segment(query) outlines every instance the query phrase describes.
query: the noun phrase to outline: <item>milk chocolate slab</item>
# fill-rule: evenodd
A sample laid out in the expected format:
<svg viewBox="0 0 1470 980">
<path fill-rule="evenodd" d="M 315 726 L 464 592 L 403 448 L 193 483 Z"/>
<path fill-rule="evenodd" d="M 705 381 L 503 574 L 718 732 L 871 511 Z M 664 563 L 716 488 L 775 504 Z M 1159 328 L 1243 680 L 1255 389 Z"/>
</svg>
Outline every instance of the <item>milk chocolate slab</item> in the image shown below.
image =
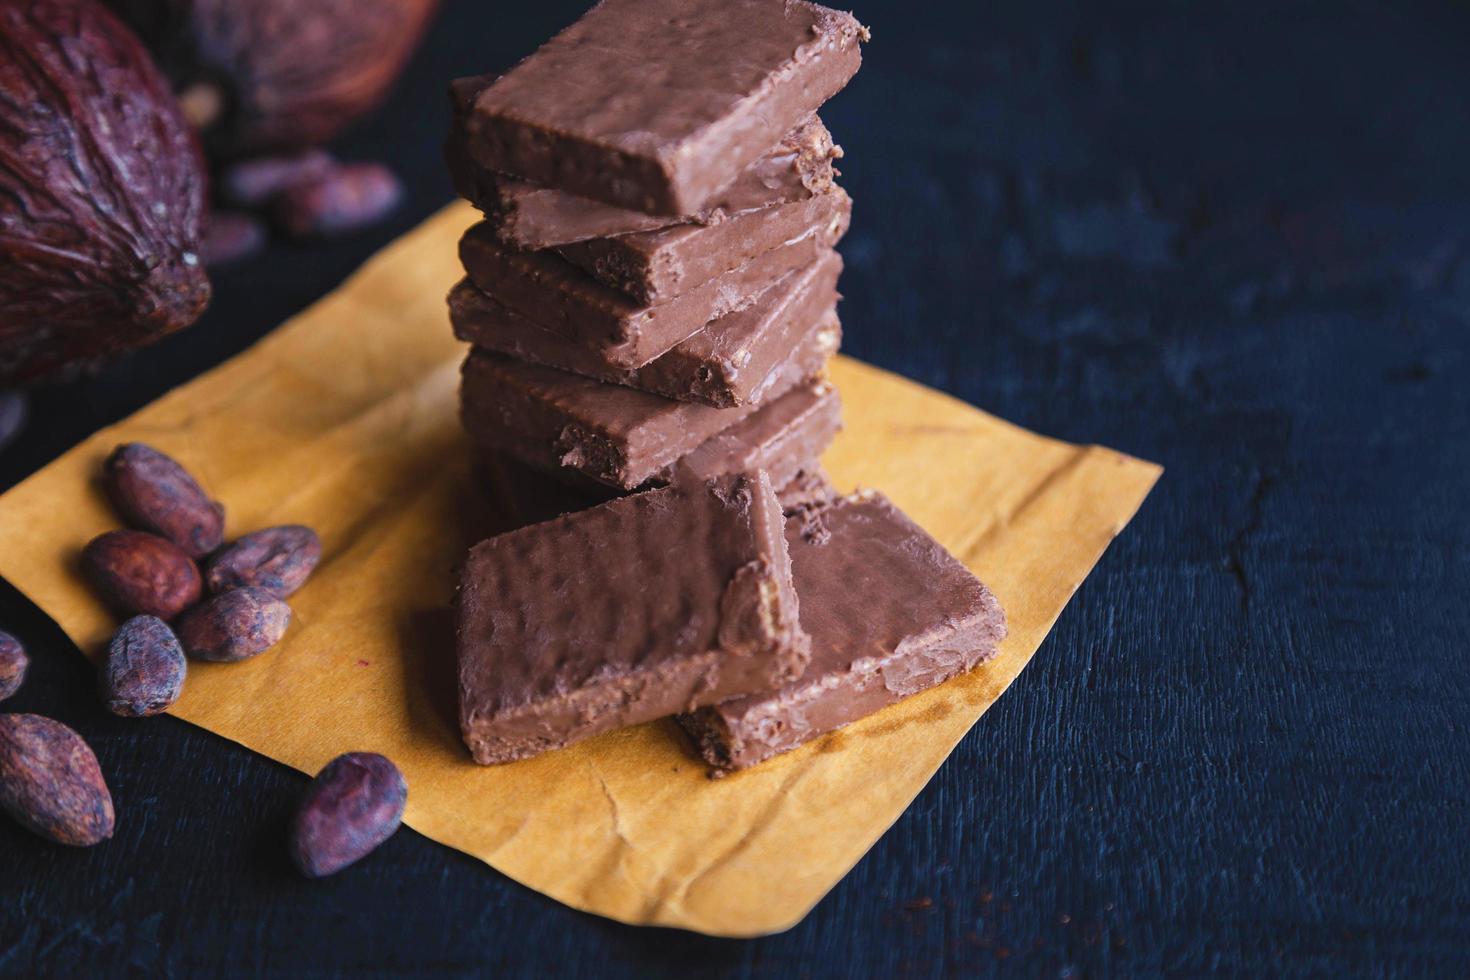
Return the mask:
<svg viewBox="0 0 1470 980">
<path fill-rule="evenodd" d="M 805 268 L 788 274 L 744 309 L 711 321 L 704 329 L 640 368 L 626 369 L 607 364 L 597 353 L 569 342 L 492 300 L 466 279 L 450 292 L 449 307 L 456 336 L 477 346 L 528 361 L 681 400 L 723 407 L 759 403 L 782 366 L 799 356 L 812 343 L 834 354 L 840 342 L 840 326 L 833 307 L 838 297 L 835 286 L 843 264 L 836 252 L 829 252 Z"/>
<path fill-rule="evenodd" d="M 783 488 L 797 478 L 798 473 L 830 445 L 841 427 L 841 404 L 836 388 L 826 381 L 816 381 L 791 390 L 735 424 L 720 432 L 667 468 L 656 478 L 661 482 L 700 482 L 720 473 L 768 471 L 774 486 Z"/>
<path fill-rule="evenodd" d="M 850 224 L 851 200 L 839 187 L 829 193 L 801 201 L 741 213 L 716 225 L 685 224 L 658 231 L 591 240 L 558 248 L 557 253 L 598 280 L 645 304 L 660 304 L 713 278 L 732 271 L 759 254 L 802 238 L 818 227 L 826 245 L 836 245 Z"/>
<path fill-rule="evenodd" d="M 464 127 L 469 155 L 482 167 L 625 208 L 660 215 L 680 216 L 698 212 L 758 157 L 845 85 L 858 68 L 865 30 L 851 15 L 799 0 L 602 0 L 579 20 L 474 96 Z"/>
<path fill-rule="evenodd" d="M 639 368 L 696 333 L 710 321 L 750 305 L 765 290 L 788 273 L 811 263 L 830 247 L 821 227 L 802 238 L 759 254 L 740 267 L 708 281 L 670 301 L 656 306 L 641 304 L 621 292 L 596 281 L 585 272 L 551 252 L 517 252 L 498 244 L 487 224 L 482 223 L 470 229 L 460 241 L 460 256 L 471 281 L 499 303 L 568 341 L 594 351 L 603 362 L 625 369 Z"/>
<path fill-rule="evenodd" d="M 798 387 L 764 406 L 653 478 L 652 483 L 664 485 L 677 481 L 698 482 L 721 475 L 765 470 L 770 476 L 783 508 L 787 512 L 836 495 L 816 461 L 841 427 L 839 397 L 827 382 L 816 381 Z M 533 523 L 602 503 L 624 492 L 562 466 L 550 471 L 501 451 L 481 450 L 478 467 L 494 502 L 514 526 Z"/>
<path fill-rule="evenodd" d="M 779 143 L 749 166 L 706 207 L 692 215 L 677 217 L 650 215 L 613 206 L 480 168 L 469 158 L 459 124 L 446 144 L 446 157 L 457 192 L 486 214 L 500 241 L 519 249 L 536 250 L 598 238 L 650 231 L 687 223 L 711 225 L 748 211 L 802 200 L 831 191 L 837 173 L 833 162 L 843 154 L 819 119 L 813 116 L 783 137 Z M 478 80 L 468 79 L 455 84 L 456 89 Z"/>
<path fill-rule="evenodd" d="M 486 540 L 472 549 L 462 571 L 456 601 L 461 722 L 464 739 L 477 763 L 496 764 L 524 758 L 623 726 L 649 721 L 737 695 L 772 689 L 799 675 L 808 658 L 809 642 L 799 625 L 798 600 L 792 585 L 781 508 L 764 473 L 649 491 Z"/>
<path fill-rule="evenodd" d="M 776 691 L 743 696 L 679 718 L 717 773 L 748 767 L 964 672 L 992 656 L 1005 633 L 1005 616 L 993 594 L 953 557 L 880 494 L 858 494 L 789 517 L 786 527 L 803 626 L 812 638 L 812 660 L 801 677 Z"/>
<path fill-rule="evenodd" d="M 505 451 L 543 469 L 570 468 L 598 481 L 627 491 L 637 488 L 722 431 L 744 420 L 760 407 L 752 404 L 724 409 L 670 400 L 654 395 L 478 350 L 471 352 L 463 367 L 461 409 L 463 425 L 474 440 L 484 447 Z M 799 356 L 781 367 L 770 383 L 771 401 L 823 371 L 829 352 L 817 331 Z"/>
</svg>

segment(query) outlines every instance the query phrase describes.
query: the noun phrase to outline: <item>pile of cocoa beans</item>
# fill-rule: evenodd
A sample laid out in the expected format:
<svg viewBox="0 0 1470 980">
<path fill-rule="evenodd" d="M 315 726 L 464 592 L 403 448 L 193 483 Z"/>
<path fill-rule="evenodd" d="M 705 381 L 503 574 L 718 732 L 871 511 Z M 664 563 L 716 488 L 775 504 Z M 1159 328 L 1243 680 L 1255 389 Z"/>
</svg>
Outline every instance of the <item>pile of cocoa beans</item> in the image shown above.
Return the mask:
<svg viewBox="0 0 1470 980">
<path fill-rule="evenodd" d="M 282 638 L 292 618 L 286 599 L 304 585 L 321 560 L 321 540 L 310 527 L 282 524 L 224 542 L 224 510 L 177 461 L 140 442 L 118 446 L 104 464 L 103 484 L 115 510 L 129 527 L 106 532 L 85 545 L 80 565 L 102 600 L 126 617 L 108 644 L 99 671 L 99 694 L 108 711 L 123 718 L 141 718 L 167 711 L 182 695 L 190 659 L 233 664 L 264 654 Z M 34 832 L 62 844 L 89 846 L 111 837 L 114 820 L 113 802 L 96 757 L 80 736 L 59 722 L 33 715 L 0 715 L 0 809 Z M 368 854 L 397 830 L 406 801 L 407 785 L 394 763 L 373 753 L 349 753 L 330 762 L 306 793 L 291 830 L 291 855 L 302 872 L 312 877 L 333 873 Z M 19 689 L 27 667 L 26 651 L 14 637 L 0 632 L 0 701 Z"/>
</svg>

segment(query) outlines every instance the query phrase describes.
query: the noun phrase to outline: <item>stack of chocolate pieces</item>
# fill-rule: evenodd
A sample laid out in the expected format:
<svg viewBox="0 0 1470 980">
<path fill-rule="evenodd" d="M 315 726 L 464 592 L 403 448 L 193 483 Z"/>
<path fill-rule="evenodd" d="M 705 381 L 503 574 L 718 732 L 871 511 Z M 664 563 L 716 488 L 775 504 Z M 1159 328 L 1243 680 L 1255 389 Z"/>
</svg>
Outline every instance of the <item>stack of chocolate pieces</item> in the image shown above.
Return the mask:
<svg viewBox="0 0 1470 980">
<path fill-rule="evenodd" d="M 452 88 L 455 121 L 447 152 L 458 189 L 487 216 L 461 239 L 460 256 L 467 274 L 449 296 L 454 330 L 474 346 L 463 373 L 463 420 L 476 442 L 505 460 L 611 493 L 760 467 L 780 486 L 815 479 L 814 462 L 840 427 L 839 400 L 823 375 L 841 337 L 836 308 L 841 259 L 833 248 L 848 227 L 852 201 L 834 182 L 837 147 L 815 111 L 858 70 L 863 29 L 852 17 L 804 2 L 679 0 L 606 0 L 504 76 L 461 79 Z"/>
<path fill-rule="evenodd" d="M 932 539 L 878 495 L 835 497 L 817 463 L 840 426 L 840 408 L 825 367 L 839 345 L 836 243 L 847 229 L 852 202 L 833 181 L 839 149 L 815 112 L 856 73 L 866 31 L 852 16 L 801 0 L 605 0 L 505 75 L 459 80 L 452 88 L 455 123 L 446 151 L 458 189 L 486 215 L 460 242 L 466 275 L 448 297 L 455 333 L 474 346 L 463 368 L 462 417 L 500 489 L 526 520 L 575 511 L 483 542 L 470 553 L 458 595 L 461 708 L 465 738 L 480 763 L 508 762 L 618 727 L 677 714 L 717 771 L 744 767 L 956 674 L 994 652 L 1005 622 L 992 594 Z"/>
</svg>

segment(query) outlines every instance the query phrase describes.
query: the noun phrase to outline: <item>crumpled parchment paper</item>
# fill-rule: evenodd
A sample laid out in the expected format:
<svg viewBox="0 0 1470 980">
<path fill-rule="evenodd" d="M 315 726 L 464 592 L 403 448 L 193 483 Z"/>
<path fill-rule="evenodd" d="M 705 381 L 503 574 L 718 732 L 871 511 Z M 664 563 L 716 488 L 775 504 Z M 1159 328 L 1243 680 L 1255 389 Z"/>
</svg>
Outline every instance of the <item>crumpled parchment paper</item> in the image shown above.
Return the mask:
<svg viewBox="0 0 1470 980">
<path fill-rule="evenodd" d="M 443 297 L 458 275 L 455 241 L 475 215 L 454 204 L 379 254 L 348 282 L 251 349 L 91 438 L 0 498 L 0 573 L 54 618 L 83 651 L 95 656 L 116 623 L 76 574 L 76 554 L 91 537 L 119 524 L 95 485 L 102 459 L 121 440 L 144 440 L 179 458 L 225 506 L 231 536 L 273 523 L 306 523 L 320 531 L 326 557 L 312 581 L 291 600 L 296 620 L 278 648 L 242 665 L 193 664 L 175 715 L 310 774 L 344 750 L 375 750 L 395 759 L 409 780 L 407 824 L 568 905 L 623 921 L 741 937 L 780 931 L 799 921 L 897 818 L 958 742 L 1026 665 L 1071 595 L 1156 482 L 1160 468 L 1103 448 L 1075 446 L 1036 436 L 939 393 L 846 358 L 832 371 L 845 403 L 846 429 L 825 462 L 838 487 L 871 486 L 885 492 L 988 582 L 1007 610 L 1011 632 L 997 659 L 976 671 L 742 774 L 713 782 L 671 721 L 640 726 L 517 764 L 486 769 L 472 764 L 457 732 L 450 602 L 453 564 L 498 522 L 475 480 L 456 416 L 457 370 L 464 350 L 451 336 Z"/>
</svg>

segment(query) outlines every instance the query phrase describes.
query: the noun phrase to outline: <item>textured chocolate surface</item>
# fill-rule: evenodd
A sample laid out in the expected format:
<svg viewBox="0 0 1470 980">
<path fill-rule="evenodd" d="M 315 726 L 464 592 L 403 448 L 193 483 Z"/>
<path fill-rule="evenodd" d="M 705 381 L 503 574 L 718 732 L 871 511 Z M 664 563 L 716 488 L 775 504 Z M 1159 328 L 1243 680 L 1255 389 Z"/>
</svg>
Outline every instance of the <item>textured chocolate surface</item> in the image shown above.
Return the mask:
<svg viewBox="0 0 1470 980">
<path fill-rule="evenodd" d="M 751 304 L 766 289 L 788 273 L 811 263 L 828 249 L 820 228 L 796 241 L 762 253 L 736 269 L 712 279 L 670 301 L 656 306 L 642 305 L 621 292 L 603 284 L 552 252 L 515 252 L 498 243 L 487 223 L 472 227 L 460 241 L 460 256 L 470 279 L 496 301 L 554 333 L 597 354 L 603 362 L 627 369 L 641 367 L 702 329 L 710 321 Z"/>
<path fill-rule="evenodd" d="M 791 273 L 760 295 L 750 306 L 710 322 L 705 328 L 639 369 L 623 369 L 606 363 L 595 351 L 570 343 L 492 300 L 466 279 L 452 290 L 448 301 L 456 336 L 477 346 L 509 356 L 680 400 L 722 407 L 759 403 L 781 368 L 814 347 L 831 354 L 839 348 L 841 329 L 832 305 L 837 301 L 836 283 L 843 264 L 836 252 L 829 252 L 805 268 Z"/>
<path fill-rule="evenodd" d="M 839 495 L 819 461 L 813 460 L 800 468 L 796 476 L 778 490 L 778 497 L 786 514 L 790 516 L 804 509 L 829 503 Z"/>
<path fill-rule="evenodd" d="M 817 229 L 827 247 L 835 246 L 847 229 L 851 214 L 851 199 L 838 187 L 829 193 L 787 204 L 744 212 L 716 225 L 685 224 L 658 231 L 591 240 L 556 249 L 561 256 L 602 282 L 645 304 L 663 303 L 713 278 L 736 269 L 759 254 L 797 240 Z"/>
<path fill-rule="evenodd" d="M 650 491 L 489 539 L 473 548 L 463 569 L 456 604 L 461 720 L 464 738 L 476 761 L 487 765 L 524 758 L 604 731 L 655 719 L 741 694 L 772 689 L 801 674 L 810 646 L 801 628 L 779 503 L 764 473 Z"/>
<path fill-rule="evenodd" d="M 740 697 L 679 718 L 716 771 L 745 768 L 966 671 L 993 655 L 1005 632 L 1005 616 L 993 594 L 940 545 L 879 494 L 857 494 L 790 516 L 786 527 L 803 626 L 812 638 L 812 659 L 803 676 L 776 692 Z"/>
<path fill-rule="evenodd" d="M 464 123 L 468 149 L 477 165 L 576 194 L 651 214 L 686 215 L 698 211 L 745 168 L 847 83 L 860 64 L 859 43 L 867 33 L 852 16 L 799 0 L 603 0 L 580 19 L 477 94 Z"/>
<path fill-rule="evenodd" d="M 664 470 L 656 479 L 662 482 L 702 481 L 723 473 L 768 471 L 774 486 L 783 488 L 797 478 L 803 467 L 826 450 L 841 428 L 841 402 L 835 387 L 824 381 L 815 381 L 791 390 L 735 424 L 720 432 Z"/>
<path fill-rule="evenodd" d="M 566 467 L 620 489 L 635 489 L 718 433 L 742 421 L 760 407 L 752 404 L 726 409 L 669 400 L 656 395 L 506 358 L 489 352 L 472 351 L 463 368 L 461 416 L 466 429 L 475 441 L 486 447 L 504 451 L 545 469 Z M 772 400 L 823 371 L 829 351 L 820 329 L 808 338 L 805 352 L 782 366 L 771 381 L 768 394 Z"/>
<path fill-rule="evenodd" d="M 815 115 L 787 134 L 747 168 L 698 213 L 679 217 L 650 215 L 585 198 L 480 168 L 470 158 L 463 142 L 462 123 L 457 122 L 444 151 L 457 192 L 485 213 L 500 240 L 519 249 L 536 250 L 599 238 L 645 232 L 688 223 L 711 225 L 748 211 L 806 199 L 831 190 L 836 172 L 833 161 L 842 157 L 842 149 L 834 144 L 830 133 Z M 473 92 L 476 79 L 458 81 L 453 89 Z"/>
</svg>

